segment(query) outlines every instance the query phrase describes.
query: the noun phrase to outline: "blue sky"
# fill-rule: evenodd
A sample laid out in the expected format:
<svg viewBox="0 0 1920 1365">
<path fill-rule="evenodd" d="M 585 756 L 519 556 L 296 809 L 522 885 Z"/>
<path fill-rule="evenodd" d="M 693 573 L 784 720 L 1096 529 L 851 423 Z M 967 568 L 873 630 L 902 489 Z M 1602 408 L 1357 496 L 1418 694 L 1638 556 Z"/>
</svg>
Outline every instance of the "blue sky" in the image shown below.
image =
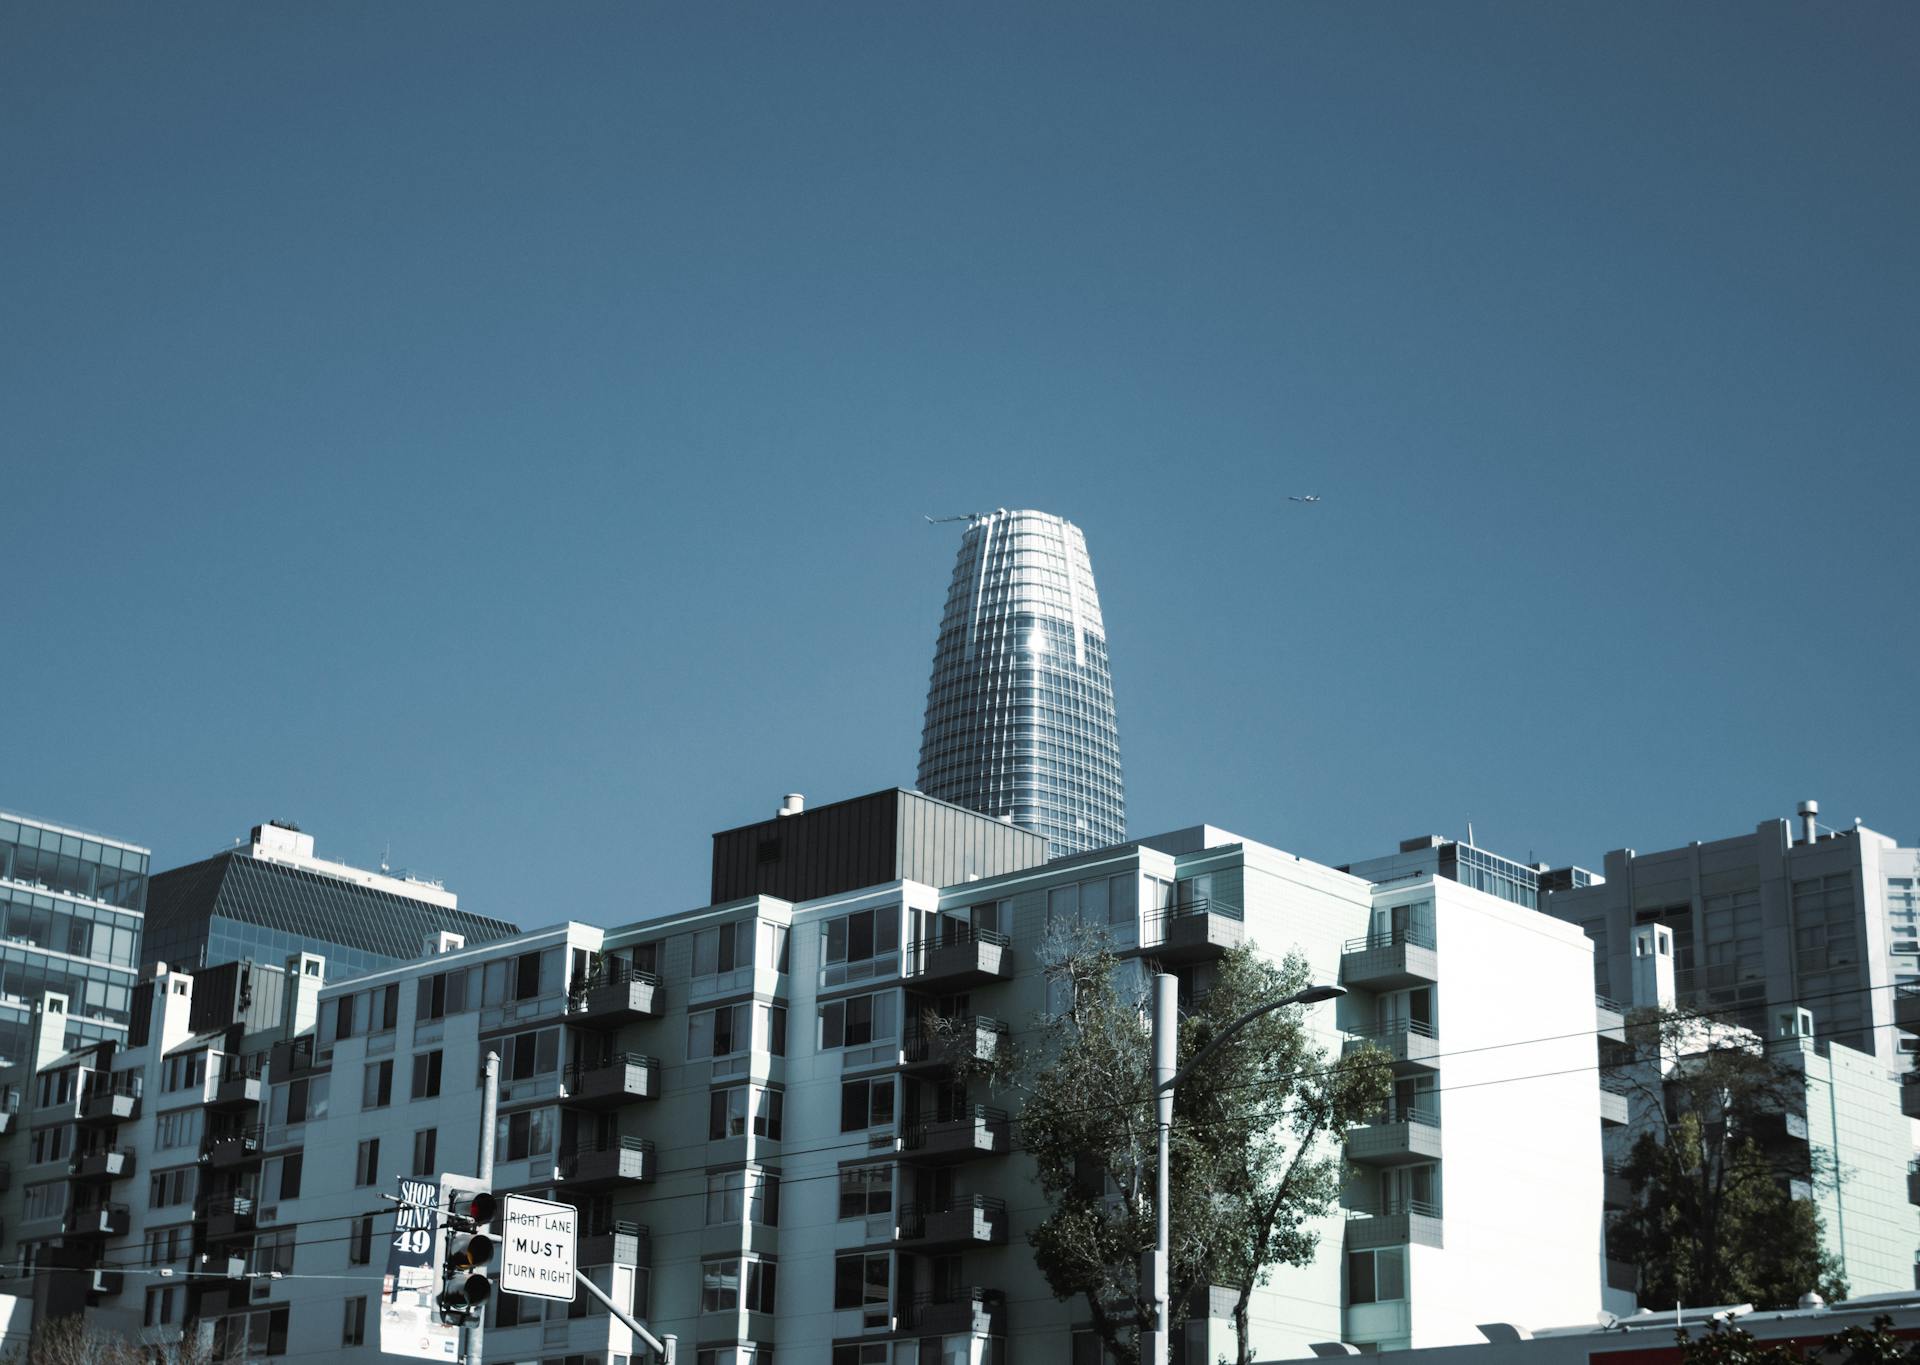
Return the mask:
<svg viewBox="0 0 1920 1365">
<path fill-rule="evenodd" d="M 785 790 L 823 801 L 912 780 L 930 655 L 958 531 L 921 517 L 1024 504 L 1085 527 L 1109 627 L 1133 831 L 1210 821 L 1326 862 L 1370 855 L 1431 830 L 1557 863 L 1740 833 L 1814 795 L 1828 819 L 1915 838 L 1920 263 L 1920 11 L 1911 6 L 1446 4 L 673 6 L 626 4 L 13 5 L 0 27 L 0 416 L 7 635 L 0 804 L 150 843 L 162 867 L 212 852 L 264 817 L 297 819 L 329 855 L 443 876 L 470 907 L 525 922 L 626 920 L 703 903 L 710 832 L 770 814 Z"/>
</svg>

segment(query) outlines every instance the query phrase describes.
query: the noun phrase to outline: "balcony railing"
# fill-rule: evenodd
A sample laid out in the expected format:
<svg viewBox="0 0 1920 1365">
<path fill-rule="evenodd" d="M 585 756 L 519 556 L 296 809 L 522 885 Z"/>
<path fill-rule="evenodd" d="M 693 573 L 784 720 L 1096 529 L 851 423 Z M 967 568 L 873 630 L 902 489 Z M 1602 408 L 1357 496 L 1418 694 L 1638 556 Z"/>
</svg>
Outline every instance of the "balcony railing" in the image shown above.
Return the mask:
<svg viewBox="0 0 1920 1365">
<path fill-rule="evenodd" d="M 624 960 L 616 959 L 605 963 L 574 984 L 568 998 L 568 1013 L 609 1022 L 659 1015 L 663 1005 L 657 974 L 636 968 Z"/>
<path fill-rule="evenodd" d="M 905 1120 L 901 1126 L 900 1148 L 913 1158 L 928 1162 L 962 1160 L 978 1155 L 992 1155 L 1007 1152 L 1009 1144 L 1008 1115 L 1000 1109 L 979 1105 L 952 1117 L 940 1118 L 929 1114 Z"/>
<path fill-rule="evenodd" d="M 616 1105 L 630 1099 L 653 1098 L 658 1092 L 659 1063 L 656 1058 L 638 1053 L 620 1053 L 602 1062 L 577 1063 L 569 1067 L 565 1076 L 568 1102 L 576 1104 Z"/>
<path fill-rule="evenodd" d="M 1386 930 L 1377 930 L 1363 936 L 1347 940 L 1343 945 L 1343 955 L 1384 948 L 1411 946 L 1432 949 L 1436 948 L 1435 935 L 1431 927 L 1403 927 Z"/>
<path fill-rule="evenodd" d="M 996 1244 L 1004 1241 L 1006 1234 L 1006 1207 L 1004 1199 L 983 1195 L 956 1197 L 933 1205 L 905 1204 L 900 1208 L 896 1224 L 898 1241 L 918 1243 L 921 1248 Z"/>
<path fill-rule="evenodd" d="M 980 984 L 1010 978 L 1013 968 L 1008 936 L 995 931 L 965 927 L 956 927 L 907 942 L 903 959 L 905 975 L 921 983 Z"/>
<path fill-rule="evenodd" d="M 626 1136 L 614 1139 L 579 1144 L 558 1154 L 561 1179 L 584 1186 L 617 1184 L 622 1182 L 652 1180 L 654 1173 L 654 1144 L 649 1140 Z"/>
<path fill-rule="evenodd" d="M 966 1015 L 941 1020 L 937 1027 L 929 1028 L 924 1022 L 916 1021 L 909 1024 L 902 1037 L 902 1054 L 908 1064 L 959 1064 L 992 1062 L 997 1056 L 1010 1030 L 1005 1023 L 987 1016 Z"/>
<path fill-rule="evenodd" d="M 963 1290 L 918 1295 L 902 1306 L 901 1325 L 903 1329 L 926 1335 L 974 1334 L 983 1335 L 1001 1335 L 1005 1333 L 1005 1296 L 1001 1291 L 975 1286 Z"/>
<path fill-rule="evenodd" d="M 265 1130 L 264 1125 L 255 1125 L 218 1134 L 209 1134 L 202 1147 L 202 1160 L 212 1167 L 218 1168 L 253 1163 L 259 1160 L 264 1142 Z"/>
</svg>

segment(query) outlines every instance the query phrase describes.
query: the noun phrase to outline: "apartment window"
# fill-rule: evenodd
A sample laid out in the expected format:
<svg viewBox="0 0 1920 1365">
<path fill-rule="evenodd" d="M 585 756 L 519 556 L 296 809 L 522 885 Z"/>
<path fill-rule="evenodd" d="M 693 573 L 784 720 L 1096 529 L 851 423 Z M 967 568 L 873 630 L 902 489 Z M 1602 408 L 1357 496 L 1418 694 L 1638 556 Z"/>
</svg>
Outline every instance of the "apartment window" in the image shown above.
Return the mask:
<svg viewBox="0 0 1920 1365">
<path fill-rule="evenodd" d="M 410 1095 L 415 1100 L 439 1096 L 441 1092 L 443 1053 L 439 1049 L 431 1052 L 414 1055 L 413 1062 Z"/>
<path fill-rule="evenodd" d="M 295 1228 L 288 1227 L 257 1234 L 250 1255 L 250 1269 L 257 1274 L 268 1275 L 276 1273 L 284 1275 L 293 1271 L 295 1248 L 297 1244 Z"/>
<path fill-rule="evenodd" d="M 147 1290 L 145 1299 L 144 1325 L 148 1327 L 166 1326 L 181 1320 L 184 1294 L 184 1286 L 174 1286 Z"/>
<path fill-rule="evenodd" d="M 65 1180 L 61 1180 L 27 1187 L 25 1194 L 23 1217 L 30 1221 L 63 1216 L 68 1208 L 69 1196 L 69 1186 Z"/>
<path fill-rule="evenodd" d="M 171 1207 L 189 1203 L 193 1195 L 197 1172 L 196 1167 L 181 1167 L 153 1173 L 150 1177 L 149 1208 Z"/>
<path fill-rule="evenodd" d="M 162 1088 L 165 1093 L 171 1093 L 203 1086 L 206 1074 L 207 1055 L 204 1050 L 189 1054 L 167 1058 L 162 1068 Z"/>
<path fill-rule="evenodd" d="M 517 1081 L 554 1073 L 559 1069 L 560 1040 L 558 1028 L 546 1028 L 516 1035 L 505 1041 L 502 1052 L 503 1062 L 503 1080 Z"/>
<path fill-rule="evenodd" d="M 371 1263 L 373 1234 L 373 1217 L 363 1217 L 354 1220 L 350 1226 L 348 1254 L 350 1265 L 366 1265 Z"/>
<path fill-rule="evenodd" d="M 722 1057 L 749 1050 L 751 1043 L 752 1005 L 740 1004 L 713 1010 L 693 1012 L 688 1015 L 688 1060 L 698 1060 L 711 1057 Z"/>
<path fill-rule="evenodd" d="M 874 1343 L 852 1344 L 837 1344 L 832 1348 L 831 1365 L 887 1365 L 889 1346 L 885 1343 Z"/>
<path fill-rule="evenodd" d="M 842 1086 L 841 1132 L 849 1132 L 890 1125 L 894 1114 L 894 1081 L 890 1076 L 872 1079 L 844 1082 Z"/>
<path fill-rule="evenodd" d="M 436 1169 L 437 1139 L 437 1129 L 418 1130 L 414 1135 L 412 1173 L 416 1175 L 432 1175 Z"/>
<path fill-rule="evenodd" d="M 827 921 L 821 926 L 823 982 L 829 986 L 844 981 L 867 979 L 886 969 L 897 957 L 899 945 L 899 907 L 885 907 L 880 909 L 861 911 Z"/>
<path fill-rule="evenodd" d="M 787 1019 L 787 1007 L 783 1005 L 762 1003 L 755 1006 L 760 1036 L 765 1037 L 767 1050 L 774 1056 L 784 1056 L 786 1051 Z"/>
<path fill-rule="evenodd" d="M 202 1111 L 197 1106 L 158 1114 L 156 1121 L 156 1147 L 160 1149 L 173 1149 L 197 1145 L 200 1137 Z"/>
<path fill-rule="evenodd" d="M 887 1164 L 844 1168 L 839 1174 L 839 1219 L 859 1218 L 891 1212 L 892 1207 L 893 1168 Z"/>
<path fill-rule="evenodd" d="M 778 1140 L 782 1136 L 784 1095 L 783 1091 L 751 1086 L 737 1086 L 711 1092 L 709 1138 L 713 1140 L 744 1136 L 750 1129 L 757 1136 Z"/>
<path fill-rule="evenodd" d="M 892 990 L 866 995 L 854 996 L 820 1005 L 820 1046 L 822 1050 L 869 1045 L 877 1039 L 889 1039 L 897 1036 L 898 994 Z"/>
<path fill-rule="evenodd" d="M 1347 1253 L 1348 1302 L 1353 1305 L 1403 1300 L 1406 1296 L 1406 1268 L 1404 1247 Z"/>
<path fill-rule="evenodd" d="M 391 1104 L 393 1063 L 391 1058 L 365 1065 L 363 1072 L 363 1087 L 362 1110 L 385 1107 Z"/>
<path fill-rule="evenodd" d="M 30 1143 L 30 1160 L 34 1165 L 64 1159 L 68 1152 L 73 1130 L 65 1125 L 35 1130 Z"/>
<path fill-rule="evenodd" d="M 549 1154 L 554 1150 L 556 1111 L 551 1109 L 532 1110 L 499 1117 L 496 1128 L 496 1158 L 502 1161 L 523 1160 L 533 1156 Z"/>
<path fill-rule="evenodd" d="M 696 931 L 692 936 L 692 976 L 708 976 L 752 965 L 756 922 L 750 920 Z"/>
<path fill-rule="evenodd" d="M 732 1311 L 742 1306 L 753 1312 L 770 1313 L 774 1311 L 777 1264 L 757 1259 L 727 1258 L 703 1262 L 702 1312 Z"/>
<path fill-rule="evenodd" d="M 356 1164 L 355 1185 L 361 1187 L 371 1186 L 379 1183 L 379 1163 L 380 1141 L 376 1138 L 361 1141 L 358 1145 Z"/>
<path fill-rule="evenodd" d="M 304 1158 L 302 1152 L 295 1152 L 282 1157 L 271 1158 L 265 1162 L 260 1188 L 262 1200 L 298 1198 L 300 1194 Z"/>
<path fill-rule="evenodd" d="M 367 1299 L 364 1295 L 346 1299 L 341 1344 L 345 1346 L 360 1346 L 365 1344 Z"/>
<path fill-rule="evenodd" d="M 839 1255 L 835 1260 L 834 1305 L 835 1310 L 863 1309 L 867 1325 L 885 1325 L 888 1315 L 891 1257 L 885 1252 L 868 1254 L 860 1253 Z"/>
<path fill-rule="evenodd" d="M 146 1265 L 157 1266 L 167 1264 L 186 1256 L 190 1250 L 190 1228 L 184 1225 L 159 1229 L 149 1229 L 146 1236 Z"/>
<path fill-rule="evenodd" d="M 285 1355 L 287 1350 L 288 1307 L 283 1306 L 216 1319 L 214 1326 L 211 1357 L 217 1361 L 241 1361 L 266 1356 Z"/>
<path fill-rule="evenodd" d="M 777 1174 L 753 1168 L 736 1170 L 709 1174 L 707 1182 L 706 1220 L 709 1225 L 736 1224 L 744 1217 L 757 1225 L 778 1226 L 779 1178 Z"/>
<path fill-rule="evenodd" d="M 330 1075 L 324 1074 L 295 1080 L 284 1085 L 273 1087 L 269 1106 L 269 1124 L 274 1127 L 298 1124 L 327 1117 L 330 1110 Z"/>
</svg>

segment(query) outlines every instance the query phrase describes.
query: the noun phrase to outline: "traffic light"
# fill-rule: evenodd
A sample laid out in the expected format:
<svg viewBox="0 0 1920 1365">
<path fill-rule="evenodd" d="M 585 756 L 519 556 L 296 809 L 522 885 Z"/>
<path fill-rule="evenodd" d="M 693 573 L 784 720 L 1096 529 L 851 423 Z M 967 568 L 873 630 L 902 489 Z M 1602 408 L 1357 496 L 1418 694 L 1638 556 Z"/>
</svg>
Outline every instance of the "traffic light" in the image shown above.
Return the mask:
<svg viewBox="0 0 1920 1365">
<path fill-rule="evenodd" d="M 446 1199 L 442 1264 L 443 1282 L 438 1302 L 444 1322 L 465 1322 L 480 1317 L 493 1289 L 488 1272 L 496 1251 L 496 1240 L 490 1230 L 498 1209 L 494 1194 L 478 1181 L 446 1179 L 443 1187 Z"/>
</svg>

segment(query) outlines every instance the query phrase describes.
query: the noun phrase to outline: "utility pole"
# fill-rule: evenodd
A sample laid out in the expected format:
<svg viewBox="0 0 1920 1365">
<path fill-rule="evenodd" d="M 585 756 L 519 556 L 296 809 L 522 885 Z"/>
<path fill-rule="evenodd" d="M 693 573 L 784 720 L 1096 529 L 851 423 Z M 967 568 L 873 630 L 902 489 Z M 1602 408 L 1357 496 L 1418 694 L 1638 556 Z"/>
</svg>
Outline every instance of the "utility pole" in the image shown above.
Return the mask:
<svg viewBox="0 0 1920 1365">
<path fill-rule="evenodd" d="M 499 1055 L 490 1049 L 484 1058 L 483 1107 L 477 1173 L 479 1181 L 491 1190 L 494 1171 L 499 1072 Z M 486 1305 L 482 1304 L 473 1322 L 462 1327 L 462 1358 L 465 1365 L 482 1365 Z"/>
</svg>

